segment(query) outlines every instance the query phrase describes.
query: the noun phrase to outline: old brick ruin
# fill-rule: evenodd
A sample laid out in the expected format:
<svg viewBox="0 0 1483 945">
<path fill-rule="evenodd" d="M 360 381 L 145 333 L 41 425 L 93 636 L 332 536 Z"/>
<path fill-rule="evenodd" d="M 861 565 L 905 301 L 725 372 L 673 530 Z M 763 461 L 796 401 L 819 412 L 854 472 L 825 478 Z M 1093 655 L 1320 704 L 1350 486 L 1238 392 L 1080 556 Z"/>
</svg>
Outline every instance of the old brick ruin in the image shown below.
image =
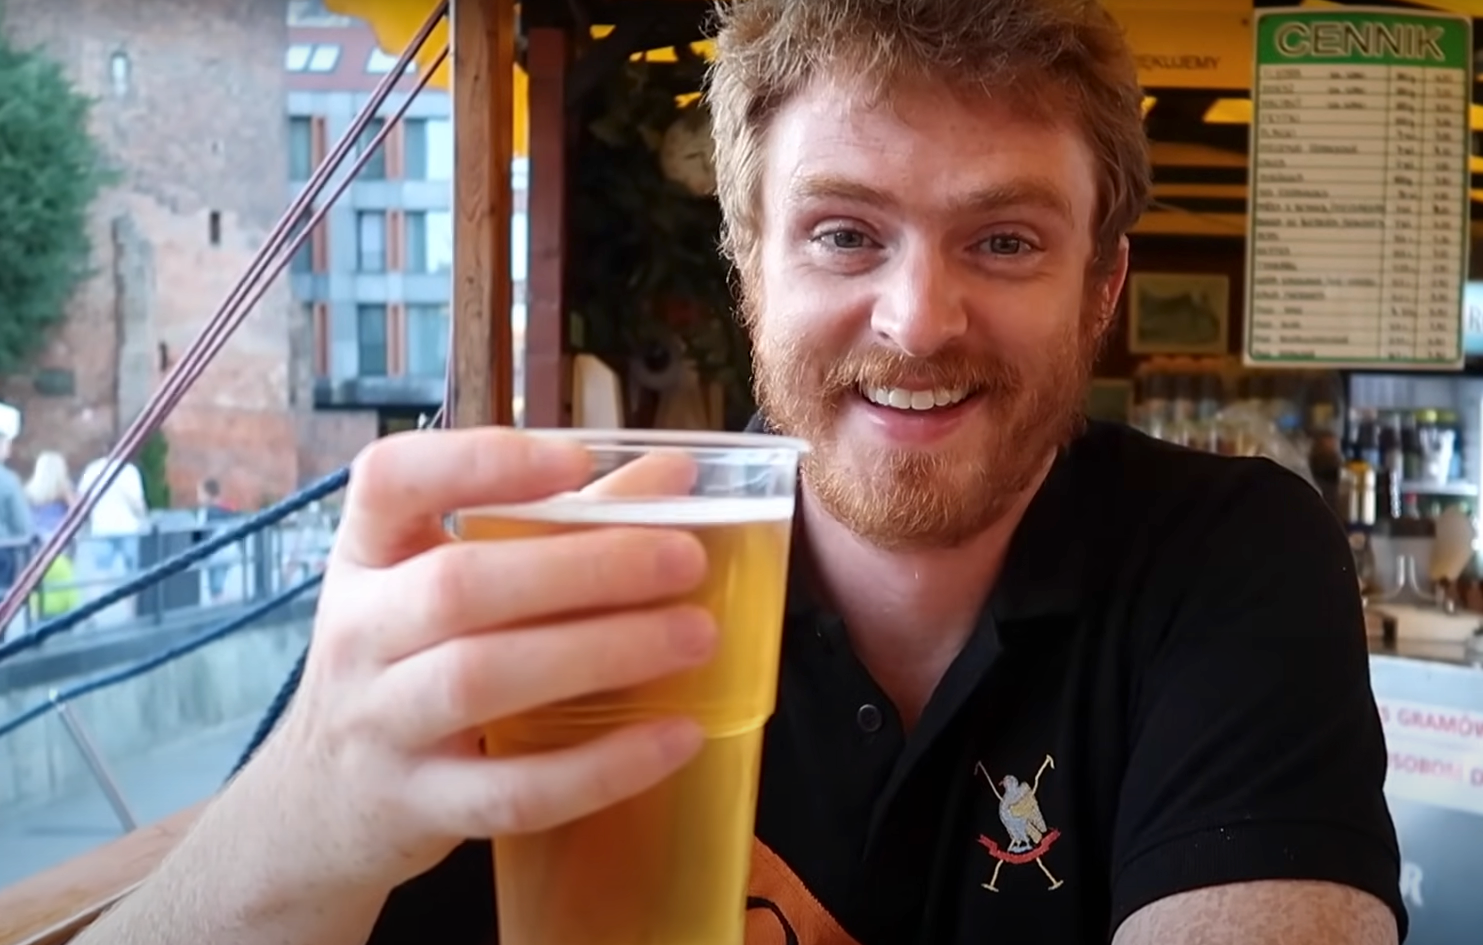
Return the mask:
<svg viewBox="0 0 1483 945">
<path fill-rule="evenodd" d="M 94 98 L 94 130 L 121 173 L 121 182 L 99 200 L 93 222 L 96 274 L 72 301 L 66 322 L 36 361 L 36 370 L 72 383 L 37 385 L 35 376 L 7 379 L 0 395 L 24 409 L 26 426 L 13 465 L 24 474 L 38 451 L 58 448 L 76 471 L 111 446 L 244 273 L 290 199 L 285 133 L 283 57 L 288 38 L 284 0 L 7 0 L 4 23 L 11 36 L 24 45 L 41 45 L 63 64 L 83 93 Z M 312 326 L 280 278 L 166 422 L 170 482 L 177 504 L 193 502 L 195 484 L 206 475 L 221 480 L 226 497 L 242 508 L 280 497 L 347 460 L 376 434 L 376 418 L 369 412 L 315 412 L 312 401 Z"/>
</svg>

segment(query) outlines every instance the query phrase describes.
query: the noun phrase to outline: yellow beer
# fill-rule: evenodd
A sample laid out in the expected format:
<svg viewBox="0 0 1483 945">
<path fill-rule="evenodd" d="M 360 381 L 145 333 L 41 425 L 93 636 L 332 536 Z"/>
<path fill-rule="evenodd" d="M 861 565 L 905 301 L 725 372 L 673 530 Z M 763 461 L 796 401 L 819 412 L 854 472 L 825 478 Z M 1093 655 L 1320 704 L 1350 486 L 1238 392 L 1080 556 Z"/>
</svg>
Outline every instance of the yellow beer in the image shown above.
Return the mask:
<svg viewBox="0 0 1483 945">
<path fill-rule="evenodd" d="M 502 540 L 543 536 L 614 525 L 644 525 L 686 529 L 696 535 L 708 551 L 709 577 L 685 602 L 707 607 L 718 623 L 721 638 L 715 658 L 706 666 L 624 690 L 571 700 L 490 724 L 485 731 L 486 752 L 493 756 L 513 756 L 572 746 L 640 719 L 686 714 L 703 724 L 708 738 L 699 756 L 673 777 L 642 795 L 561 828 L 495 841 L 497 895 L 501 945 L 741 945 L 764 723 L 774 710 L 793 503 L 791 496 L 615 500 L 564 498 L 513 508 L 468 512 L 460 516 L 459 533 L 466 540 Z"/>
</svg>

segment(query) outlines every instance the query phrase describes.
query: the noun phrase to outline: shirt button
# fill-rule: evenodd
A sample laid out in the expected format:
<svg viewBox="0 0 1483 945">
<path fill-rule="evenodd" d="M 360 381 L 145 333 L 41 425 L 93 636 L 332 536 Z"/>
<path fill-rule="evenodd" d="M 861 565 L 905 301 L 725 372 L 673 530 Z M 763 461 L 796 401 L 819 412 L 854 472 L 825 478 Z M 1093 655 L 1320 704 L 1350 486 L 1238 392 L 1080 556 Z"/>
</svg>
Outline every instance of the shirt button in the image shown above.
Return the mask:
<svg viewBox="0 0 1483 945">
<path fill-rule="evenodd" d="M 881 728 L 883 720 L 882 712 L 876 705 L 867 703 L 861 706 L 857 711 L 857 723 L 861 730 L 867 733 L 875 733 Z"/>
</svg>

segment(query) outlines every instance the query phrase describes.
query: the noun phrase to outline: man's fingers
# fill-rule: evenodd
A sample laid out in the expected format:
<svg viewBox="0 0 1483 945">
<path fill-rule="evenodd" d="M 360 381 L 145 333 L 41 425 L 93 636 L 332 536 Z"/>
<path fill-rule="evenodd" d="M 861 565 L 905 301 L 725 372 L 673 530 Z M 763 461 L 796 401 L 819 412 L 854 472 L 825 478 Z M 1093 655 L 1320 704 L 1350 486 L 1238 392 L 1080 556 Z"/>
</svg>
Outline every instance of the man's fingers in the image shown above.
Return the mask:
<svg viewBox="0 0 1483 945">
<path fill-rule="evenodd" d="M 713 654 L 717 638 L 716 625 L 704 608 L 678 606 L 655 610 L 629 611 L 565 624 L 478 634 L 445 642 L 391 665 L 376 681 L 375 703 L 395 708 L 381 725 L 386 734 L 409 750 L 417 750 L 491 721 L 577 697 L 618 690 L 705 663 Z"/>
<path fill-rule="evenodd" d="M 386 567 L 425 549 L 429 534 L 444 514 L 481 505 L 533 501 L 557 493 L 581 488 L 590 479 L 591 459 L 585 447 L 560 438 L 531 436 L 509 429 L 489 427 L 407 432 L 380 439 L 364 450 L 354 462 L 335 554 L 365 567 Z"/>
<path fill-rule="evenodd" d="M 518 757 L 482 759 L 452 758 L 431 760 L 418 768 L 407 789 L 445 835 L 456 837 L 493 837 L 541 831 L 573 821 L 637 795 L 659 783 L 689 761 L 702 746 L 703 734 L 696 722 L 676 719 L 644 723 L 621 729 L 575 747 L 528 753 Z"/>
<path fill-rule="evenodd" d="M 706 574 L 704 546 L 690 533 L 657 528 L 613 527 L 539 538 L 448 542 L 377 576 L 376 590 L 365 597 L 363 621 L 377 629 L 370 634 L 378 660 L 392 662 L 447 639 L 492 628 L 547 622 L 567 615 L 597 611 L 615 611 L 673 599 L 695 588 Z"/>
<path fill-rule="evenodd" d="M 607 498 L 648 498 L 689 495 L 695 483 L 699 468 L 694 458 L 685 452 L 661 451 L 647 454 L 627 463 L 590 484 L 583 492 L 590 495 Z"/>
</svg>

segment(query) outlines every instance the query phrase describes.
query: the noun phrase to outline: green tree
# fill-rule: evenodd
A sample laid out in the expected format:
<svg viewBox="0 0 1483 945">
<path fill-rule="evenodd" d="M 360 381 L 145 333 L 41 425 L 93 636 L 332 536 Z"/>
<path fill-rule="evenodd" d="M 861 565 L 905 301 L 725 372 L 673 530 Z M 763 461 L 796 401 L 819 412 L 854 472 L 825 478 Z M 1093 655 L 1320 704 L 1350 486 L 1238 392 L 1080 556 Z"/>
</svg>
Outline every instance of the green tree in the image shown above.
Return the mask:
<svg viewBox="0 0 1483 945">
<path fill-rule="evenodd" d="M 91 101 L 76 90 L 60 66 L 40 51 L 20 49 L 6 38 L 0 8 L 0 377 L 23 370 L 44 342 L 49 329 L 62 319 L 67 301 L 90 272 L 92 249 L 88 231 L 89 211 L 94 200 L 111 178 L 102 149 L 88 130 Z"/>
<path fill-rule="evenodd" d="M 164 432 L 156 430 L 141 445 L 136 456 L 136 464 L 140 472 L 147 507 L 151 509 L 166 509 L 171 507 L 172 497 L 167 475 L 168 463 L 168 442 Z"/>
</svg>

